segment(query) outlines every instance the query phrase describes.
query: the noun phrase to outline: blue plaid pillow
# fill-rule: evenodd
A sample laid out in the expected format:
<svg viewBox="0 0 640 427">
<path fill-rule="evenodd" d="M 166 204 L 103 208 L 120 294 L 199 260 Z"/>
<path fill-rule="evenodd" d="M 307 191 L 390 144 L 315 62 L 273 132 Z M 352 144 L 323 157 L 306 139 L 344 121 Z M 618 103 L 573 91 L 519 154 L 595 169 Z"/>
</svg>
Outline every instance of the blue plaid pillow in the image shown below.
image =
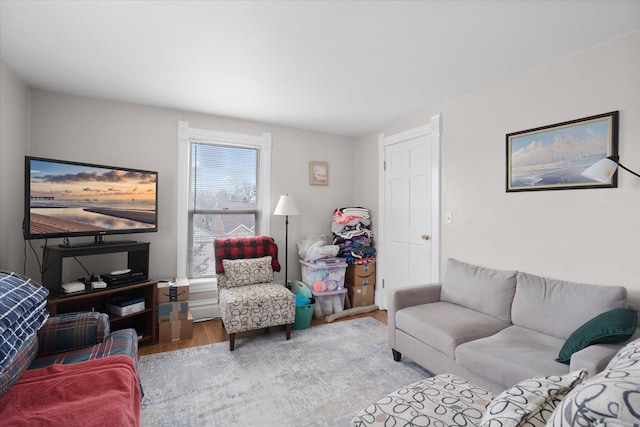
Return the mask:
<svg viewBox="0 0 640 427">
<path fill-rule="evenodd" d="M 19 348 L 38 330 L 48 317 L 46 306 L 47 289 L 15 274 L 0 272 L 0 371 L 4 370 L 17 354 Z"/>
</svg>

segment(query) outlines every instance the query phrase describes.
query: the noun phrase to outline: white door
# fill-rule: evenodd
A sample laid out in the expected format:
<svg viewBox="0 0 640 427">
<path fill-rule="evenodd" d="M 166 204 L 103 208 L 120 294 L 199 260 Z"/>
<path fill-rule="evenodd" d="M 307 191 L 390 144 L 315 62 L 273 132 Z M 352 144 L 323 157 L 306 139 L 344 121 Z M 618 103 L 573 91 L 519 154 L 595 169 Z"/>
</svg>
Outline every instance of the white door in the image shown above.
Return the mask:
<svg viewBox="0 0 640 427">
<path fill-rule="evenodd" d="M 439 225 L 440 221 L 439 168 L 439 116 L 433 116 L 430 125 L 387 137 L 380 135 L 380 152 L 382 160 L 382 177 L 380 181 L 380 217 L 377 265 L 377 281 L 379 292 L 376 292 L 376 302 L 382 308 L 386 308 L 386 294 L 390 288 L 431 283 L 439 281 Z"/>
</svg>

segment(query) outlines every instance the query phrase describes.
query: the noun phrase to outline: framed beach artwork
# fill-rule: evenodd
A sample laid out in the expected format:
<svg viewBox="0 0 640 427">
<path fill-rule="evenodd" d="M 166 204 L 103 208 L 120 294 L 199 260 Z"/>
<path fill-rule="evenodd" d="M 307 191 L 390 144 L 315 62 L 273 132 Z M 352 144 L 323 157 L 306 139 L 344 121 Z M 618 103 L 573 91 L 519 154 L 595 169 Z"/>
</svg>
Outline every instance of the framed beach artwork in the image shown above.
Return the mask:
<svg viewBox="0 0 640 427">
<path fill-rule="evenodd" d="M 617 187 L 616 175 L 609 183 L 597 182 L 581 175 L 589 166 L 606 157 L 618 154 L 618 111 L 512 133 L 506 135 L 506 192 L 541 190 L 576 189 L 595 188 L 608 188 Z"/>
<path fill-rule="evenodd" d="M 317 185 L 326 186 L 328 185 L 329 171 L 329 167 L 328 162 L 318 161 L 310 161 L 309 172 L 310 185 Z"/>
</svg>

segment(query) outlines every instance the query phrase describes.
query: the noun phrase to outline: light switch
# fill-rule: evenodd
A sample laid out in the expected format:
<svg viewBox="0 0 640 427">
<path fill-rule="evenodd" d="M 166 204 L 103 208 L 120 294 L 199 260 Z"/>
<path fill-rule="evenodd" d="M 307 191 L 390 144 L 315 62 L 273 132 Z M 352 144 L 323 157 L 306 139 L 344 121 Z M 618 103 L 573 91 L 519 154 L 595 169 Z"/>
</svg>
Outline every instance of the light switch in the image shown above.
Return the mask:
<svg viewBox="0 0 640 427">
<path fill-rule="evenodd" d="M 447 224 L 452 224 L 453 221 L 452 216 L 452 212 L 446 212 L 445 215 L 445 220 Z"/>
</svg>

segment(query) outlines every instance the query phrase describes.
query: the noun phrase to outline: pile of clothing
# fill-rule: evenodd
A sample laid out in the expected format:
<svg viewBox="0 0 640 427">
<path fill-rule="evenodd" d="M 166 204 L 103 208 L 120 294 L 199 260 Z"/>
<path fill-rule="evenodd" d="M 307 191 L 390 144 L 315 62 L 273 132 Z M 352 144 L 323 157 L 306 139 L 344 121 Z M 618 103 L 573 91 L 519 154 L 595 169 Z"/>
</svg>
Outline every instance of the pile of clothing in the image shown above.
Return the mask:
<svg viewBox="0 0 640 427">
<path fill-rule="evenodd" d="M 335 209 L 333 213 L 333 220 L 331 226 L 333 237 L 333 244 L 339 247 L 338 256 L 346 259 L 348 264 L 362 264 L 375 261 L 376 252 L 373 246 L 373 233 L 370 228 L 371 222 L 368 209 L 360 207 L 347 207 Z"/>
</svg>

